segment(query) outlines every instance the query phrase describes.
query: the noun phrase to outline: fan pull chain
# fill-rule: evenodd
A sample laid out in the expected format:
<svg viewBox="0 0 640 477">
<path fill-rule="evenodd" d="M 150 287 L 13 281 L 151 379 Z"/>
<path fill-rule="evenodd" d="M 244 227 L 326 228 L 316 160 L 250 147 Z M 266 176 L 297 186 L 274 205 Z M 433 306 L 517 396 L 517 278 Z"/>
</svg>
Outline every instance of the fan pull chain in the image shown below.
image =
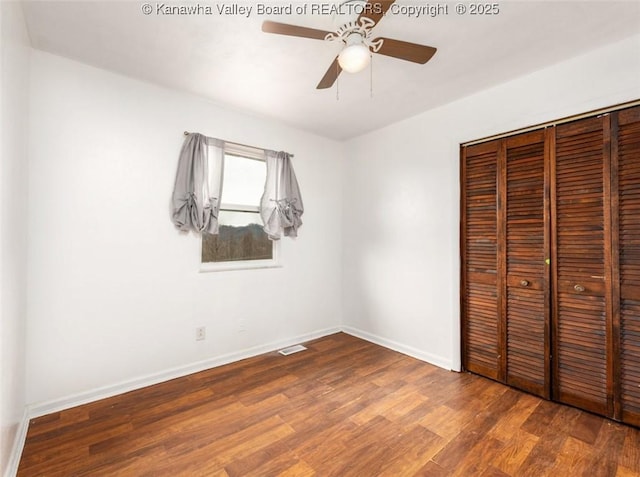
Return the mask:
<svg viewBox="0 0 640 477">
<path fill-rule="evenodd" d="M 370 54 L 370 98 L 373 98 L 373 55 Z"/>
<path fill-rule="evenodd" d="M 339 65 L 337 61 L 336 63 L 336 101 L 339 101 L 339 82 L 340 84 L 339 75 L 340 71 L 339 70 Z"/>
</svg>

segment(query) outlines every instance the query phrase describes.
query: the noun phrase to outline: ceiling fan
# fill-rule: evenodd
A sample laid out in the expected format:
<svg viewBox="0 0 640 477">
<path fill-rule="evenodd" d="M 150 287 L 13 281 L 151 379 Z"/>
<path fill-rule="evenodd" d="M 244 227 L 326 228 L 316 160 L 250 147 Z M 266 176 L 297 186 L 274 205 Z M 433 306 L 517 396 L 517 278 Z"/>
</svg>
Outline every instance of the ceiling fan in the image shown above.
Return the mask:
<svg viewBox="0 0 640 477">
<path fill-rule="evenodd" d="M 409 42 L 381 37 L 371 39 L 372 30 L 392 6 L 395 0 L 369 0 L 360 8 L 361 12 L 356 20 L 345 23 L 334 32 L 270 21 L 264 21 L 262 25 L 262 31 L 270 33 L 330 41 L 341 41 L 345 45 L 339 55 L 335 58 L 316 88 L 321 89 L 330 88 L 336 81 L 342 70 L 355 73 L 364 69 L 370 62 L 371 53 L 376 53 L 424 65 L 436 53 L 436 48 Z M 341 5 L 351 4 L 355 0 L 348 0 Z"/>
</svg>

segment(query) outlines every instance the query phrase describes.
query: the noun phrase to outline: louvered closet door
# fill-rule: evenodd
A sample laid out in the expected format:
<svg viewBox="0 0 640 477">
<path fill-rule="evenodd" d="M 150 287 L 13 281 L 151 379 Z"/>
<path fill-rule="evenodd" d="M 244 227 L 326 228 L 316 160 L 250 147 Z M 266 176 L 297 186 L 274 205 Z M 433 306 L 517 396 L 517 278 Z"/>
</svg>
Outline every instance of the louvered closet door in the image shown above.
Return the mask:
<svg viewBox="0 0 640 477">
<path fill-rule="evenodd" d="M 461 175 L 462 192 L 461 197 L 462 283 L 462 305 L 463 365 L 465 369 L 494 379 L 498 378 L 499 371 L 498 366 L 498 308 L 496 275 L 497 271 L 497 197 L 496 193 L 497 165 L 497 141 L 463 148 L 462 152 Z"/>
<path fill-rule="evenodd" d="M 555 170 L 555 191 L 551 193 L 555 201 L 555 238 L 553 259 L 555 263 L 554 344 L 553 371 L 555 399 L 591 411 L 607 415 L 612 413 L 612 402 L 608 392 L 607 330 L 608 306 L 605 288 L 608 260 L 606 255 L 610 247 L 605 226 L 606 164 L 608 149 L 603 128 L 606 118 L 590 118 L 556 127 Z"/>
<path fill-rule="evenodd" d="M 617 138 L 613 138 L 617 146 L 617 152 L 614 157 L 618 164 L 619 246 L 620 300 L 620 396 L 623 421 L 640 426 L 640 107 L 620 111 L 617 116 Z"/>
<path fill-rule="evenodd" d="M 506 334 L 506 380 L 508 384 L 541 396 L 549 397 L 548 325 L 549 321 L 548 267 L 544 260 L 549 257 L 545 228 L 545 149 L 545 131 L 535 131 L 506 139 L 506 215 L 505 219 L 506 233 L 506 289 L 505 298 Z"/>
</svg>

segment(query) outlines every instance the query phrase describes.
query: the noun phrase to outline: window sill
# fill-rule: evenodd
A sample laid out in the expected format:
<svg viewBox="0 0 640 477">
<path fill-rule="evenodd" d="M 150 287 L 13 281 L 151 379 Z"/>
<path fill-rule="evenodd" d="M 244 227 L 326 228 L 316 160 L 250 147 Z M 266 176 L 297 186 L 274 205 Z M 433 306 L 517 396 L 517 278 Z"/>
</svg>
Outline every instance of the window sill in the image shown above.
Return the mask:
<svg viewBox="0 0 640 477">
<path fill-rule="evenodd" d="M 201 273 L 227 271 L 244 270 L 259 269 L 282 268 L 282 264 L 275 260 L 253 260 L 252 261 L 220 262 L 201 263 L 199 271 Z"/>
</svg>

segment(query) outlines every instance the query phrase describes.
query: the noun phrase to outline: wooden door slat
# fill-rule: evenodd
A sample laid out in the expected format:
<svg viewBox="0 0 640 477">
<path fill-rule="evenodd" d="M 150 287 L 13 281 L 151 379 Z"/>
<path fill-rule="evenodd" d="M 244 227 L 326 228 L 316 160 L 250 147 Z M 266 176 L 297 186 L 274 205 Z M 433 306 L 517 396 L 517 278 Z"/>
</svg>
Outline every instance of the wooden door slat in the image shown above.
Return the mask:
<svg viewBox="0 0 640 477">
<path fill-rule="evenodd" d="M 463 256 L 461 279 L 463 291 L 461 303 L 463 318 L 462 328 L 463 338 L 463 365 L 465 369 L 494 379 L 498 378 L 498 297 L 496 292 L 497 262 L 497 190 L 496 186 L 497 170 L 497 152 L 496 143 L 471 146 L 463 149 L 462 153 L 461 182 L 463 186 L 461 192 L 461 241 Z"/>
<path fill-rule="evenodd" d="M 619 311 L 620 355 L 620 402 L 623 421 L 640 423 L 640 107 L 635 107 L 618 113 L 617 142 L 618 191 L 619 251 L 620 301 Z"/>
</svg>

